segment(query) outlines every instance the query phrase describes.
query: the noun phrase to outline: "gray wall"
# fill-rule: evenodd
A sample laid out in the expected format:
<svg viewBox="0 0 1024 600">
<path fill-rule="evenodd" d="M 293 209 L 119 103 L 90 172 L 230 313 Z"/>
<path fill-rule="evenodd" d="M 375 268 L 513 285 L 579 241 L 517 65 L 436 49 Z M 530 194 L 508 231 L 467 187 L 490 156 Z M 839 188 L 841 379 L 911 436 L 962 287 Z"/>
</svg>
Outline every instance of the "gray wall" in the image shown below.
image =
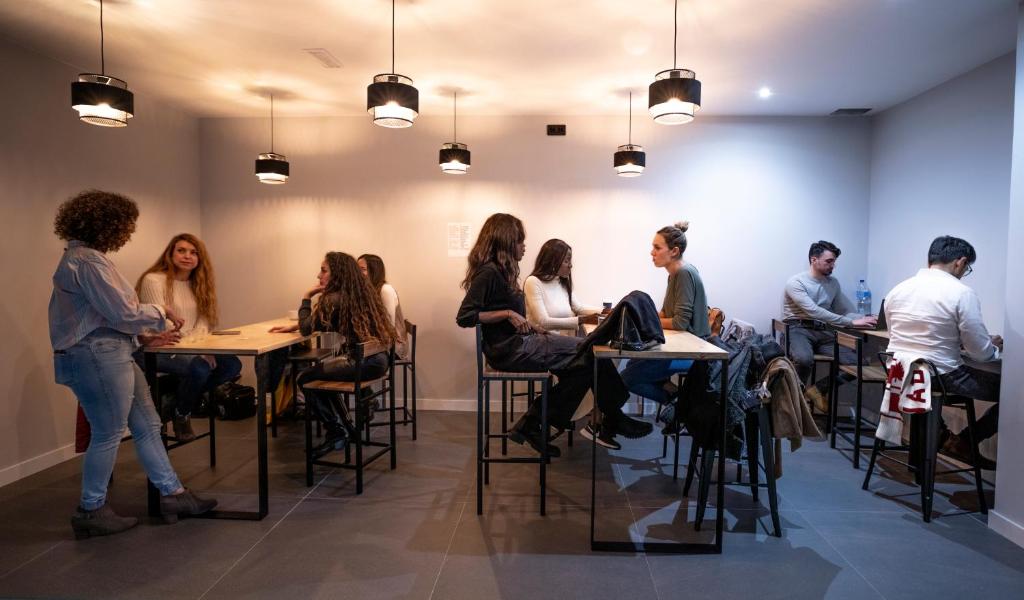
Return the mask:
<svg viewBox="0 0 1024 600">
<path fill-rule="evenodd" d="M 5 337 L 0 356 L 0 486 L 71 456 L 76 402 L 70 391 L 53 383 L 52 356 L 48 335 L 47 306 L 51 288 L 50 277 L 62 253 L 63 244 L 52 234 L 54 210 L 61 201 L 81 190 L 92 187 L 110 189 L 132 196 L 140 205 L 141 216 L 134 239 L 112 258 L 131 280 L 153 261 L 171 236 L 183 230 L 199 232 L 198 125 L 195 118 L 162 104 L 136 89 L 136 115 L 128 128 L 114 130 L 81 124 L 70 106 L 70 85 L 79 71 L 0 40 L 0 69 L 6 82 L 0 95 L 0 115 L 4 115 L 0 145 L 0 180 L 5 184 L 0 202 L 5 232 L 0 238 L 5 293 L 0 296 L 0 329 Z"/>
</svg>

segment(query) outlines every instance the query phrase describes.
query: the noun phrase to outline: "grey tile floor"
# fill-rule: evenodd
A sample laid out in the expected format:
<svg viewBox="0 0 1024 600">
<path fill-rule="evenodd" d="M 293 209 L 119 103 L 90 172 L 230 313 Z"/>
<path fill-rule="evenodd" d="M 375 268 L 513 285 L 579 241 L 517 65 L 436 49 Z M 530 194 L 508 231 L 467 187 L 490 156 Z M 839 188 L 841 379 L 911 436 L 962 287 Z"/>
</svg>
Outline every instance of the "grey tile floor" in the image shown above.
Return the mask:
<svg viewBox="0 0 1024 600">
<path fill-rule="evenodd" d="M 940 482 L 935 510 L 942 515 L 925 525 L 917 512 L 917 495 L 904 473 L 894 469 L 873 480 L 871 493 L 859 489 L 863 474 L 838 452 L 813 441 L 784 459 L 785 473 L 779 484 L 783 538 L 771 537 L 769 512 L 743 487 L 729 488 L 725 498 L 726 532 L 723 555 L 687 556 L 592 553 L 589 549 L 590 445 L 581 439 L 550 467 L 548 515 L 539 517 L 536 466 L 510 465 L 493 466 L 482 517 L 475 514 L 474 414 L 422 412 L 419 441 L 411 442 L 408 429 L 399 429 L 399 469 L 390 472 L 385 460 L 370 467 L 363 495 L 355 496 L 352 472 L 319 468 L 313 488 L 303 485 L 301 426 L 287 422 L 270 445 L 270 516 L 262 522 L 187 520 L 170 527 L 145 519 L 139 527 L 117 536 L 75 542 L 67 521 L 78 495 L 80 461 L 70 461 L 0 489 L 0 596 L 82 598 L 571 598 L 598 599 L 711 597 L 716 598 L 1024 598 L 1024 551 L 989 530 L 974 508 L 971 488 L 959 479 Z M 695 502 L 681 495 L 682 483 L 671 479 L 671 464 L 661 458 L 661 436 L 653 435 L 612 454 L 599 452 L 598 537 L 707 540 L 713 531 L 713 507 L 701 534 L 693 530 Z M 254 423 L 219 423 L 218 467 L 209 469 L 205 441 L 172 451 L 172 461 L 189 486 L 218 498 L 223 505 L 249 508 L 255 505 Z M 145 515 L 145 486 L 129 442 L 122 445 L 110 500 L 121 513 Z"/>
</svg>

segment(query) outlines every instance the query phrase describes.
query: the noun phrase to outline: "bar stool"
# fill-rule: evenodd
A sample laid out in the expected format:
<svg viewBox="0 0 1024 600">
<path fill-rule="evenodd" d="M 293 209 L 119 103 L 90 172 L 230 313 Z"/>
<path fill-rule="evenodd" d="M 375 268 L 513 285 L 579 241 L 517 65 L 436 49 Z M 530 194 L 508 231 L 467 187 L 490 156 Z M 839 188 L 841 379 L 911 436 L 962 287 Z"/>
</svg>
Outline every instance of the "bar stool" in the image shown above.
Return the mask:
<svg viewBox="0 0 1024 600">
<path fill-rule="evenodd" d="M 886 381 L 886 373 L 883 367 L 875 365 L 864 365 L 862 337 L 837 331 L 834 349 L 834 363 L 832 367 L 832 389 L 830 401 L 831 425 L 830 447 L 835 449 L 837 436 L 850 443 L 853 451 L 852 464 L 854 469 L 859 469 L 860 456 L 862 447 L 862 438 L 867 434 L 863 428 L 875 428 L 878 424 L 864 418 L 862 405 L 864 384 L 875 384 L 884 385 Z M 852 424 L 840 428 L 837 422 L 838 404 L 838 372 L 854 375 L 856 383 L 856 397 Z M 840 348 L 852 349 L 856 353 L 856 365 L 840 365 Z"/>
<path fill-rule="evenodd" d="M 417 440 L 417 402 L 416 387 L 417 383 L 416 368 L 417 326 L 406 319 L 404 323 L 406 331 L 410 338 L 410 351 L 407 358 L 396 360 L 395 366 L 402 368 L 402 377 L 403 387 L 401 412 L 402 416 L 396 423 L 404 426 L 412 424 L 412 440 Z M 409 407 L 409 401 L 411 395 L 411 413 Z M 409 383 L 410 379 L 413 385 L 410 390 Z"/>
<path fill-rule="evenodd" d="M 297 381 L 299 373 L 304 369 L 314 366 L 326 359 L 335 355 L 335 349 L 316 347 L 292 351 L 288 354 L 288 361 L 291 366 L 291 383 L 293 403 L 297 402 L 298 392 Z M 277 437 L 277 394 L 271 393 L 271 427 L 272 437 Z M 317 437 L 322 436 L 321 423 L 317 420 L 316 427 Z M 318 346 L 320 342 L 319 336 L 317 342 Z"/>
<path fill-rule="evenodd" d="M 386 454 L 390 454 L 390 470 L 397 468 L 396 445 L 394 373 L 394 348 L 385 349 L 377 343 L 368 342 L 354 346 L 355 374 L 352 381 L 316 380 L 303 385 L 304 389 L 332 393 L 331 400 L 335 410 L 341 412 L 349 396 L 355 398 L 356 405 L 353 436 L 345 450 L 345 459 L 343 463 L 313 457 L 312 438 L 312 417 L 310 409 L 305 411 L 305 437 L 306 483 L 308 487 L 313 485 L 313 465 L 320 465 L 352 470 L 356 471 L 356 495 L 361 494 L 363 490 L 364 467 Z M 388 443 L 370 440 L 369 430 L 365 431 L 367 439 L 363 439 L 365 407 L 375 398 L 382 398 L 387 394 L 390 415 Z M 362 380 L 363 360 L 365 356 L 371 356 L 382 351 L 388 352 L 388 365 L 386 374 L 377 379 Z M 364 446 L 377 447 L 377 451 L 364 458 L 363 451 Z M 379 383 L 382 389 L 365 395 L 363 391 Z M 351 460 L 351 445 L 355 445 L 355 462 Z"/>
<path fill-rule="evenodd" d="M 988 508 L 984 494 L 977 446 L 975 442 L 976 417 L 973 399 L 962 396 L 948 394 L 934 364 L 929 361 L 924 361 L 932 376 L 931 411 L 921 414 L 911 414 L 910 444 L 893 446 L 880 439 L 875 439 L 862 489 L 868 490 L 877 458 L 882 458 L 907 466 L 915 475 L 915 480 L 920 487 L 922 518 L 927 523 L 931 521 L 935 479 L 937 475 L 964 473 L 969 472 L 973 474 L 979 505 L 980 513 L 988 515 Z M 937 456 L 939 451 L 939 436 L 942 407 L 960 408 L 966 411 L 968 436 L 972 449 L 972 466 L 965 468 L 936 471 Z M 908 461 L 904 462 L 888 454 L 890 452 L 908 452 Z M 880 353 L 879 357 L 883 364 L 892 354 Z"/>
<path fill-rule="evenodd" d="M 772 319 L 771 324 L 772 338 L 783 347 L 785 355 L 792 360 L 789 343 L 791 325 L 783 321 Z M 834 376 L 833 368 L 835 359 L 833 355 L 813 353 L 810 380 L 805 384 L 812 385 L 817 379 L 817 365 L 826 364 L 830 374 Z M 826 400 L 828 408 L 825 414 L 826 435 L 830 433 L 831 425 L 833 420 L 832 415 L 833 402 L 832 404 L 833 386 L 830 385 L 826 393 Z"/>
<path fill-rule="evenodd" d="M 551 375 L 547 372 L 508 372 L 496 370 L 486 363 L 482 347 L 482 329 L 479 323 L 476 327 L 477 388 L 478 403 L 477 410 L 477 472 L 476 476 L 477 496 L 477 515 L 483 515 L 483 486 L 489 483 L 489 465 L 496 463 L 520 463 L 539 464 L 540 506 L 540 515 L 546 515 L 546 468 L 549 461 L 547 448 L 550 438 L 548 423 L 548 400 L 551 383 Z M 507 423 L 502 415 L 502 433 L 493 435 L 490 431 L 490 384 L 495 381 L 502 382 L 502 404 L 504 408 L 507 397 L 505 384 L 520 381 L 528 382 L 528 389 L 532 389 L 535 383 L 541 383 L 541 430 L 544 440 L 540 457 L 491 457 L 490 452 L 490 439 L 500 438 L 504 449 L 507 444 Z"/>
</svg>

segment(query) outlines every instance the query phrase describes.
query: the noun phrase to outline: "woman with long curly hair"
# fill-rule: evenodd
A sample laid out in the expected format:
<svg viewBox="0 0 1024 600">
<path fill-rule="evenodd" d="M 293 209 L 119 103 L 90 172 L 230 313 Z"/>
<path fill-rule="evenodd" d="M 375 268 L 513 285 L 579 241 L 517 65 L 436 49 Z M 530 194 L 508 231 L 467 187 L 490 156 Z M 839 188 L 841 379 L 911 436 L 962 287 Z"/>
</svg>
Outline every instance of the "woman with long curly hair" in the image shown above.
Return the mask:
<svg viewBox="0 0 1024 600">
<path fill-rule="evenodd" d="M 197 330 L 210 330 L 218 325 L 218 313 L 214 269 L 205 245 L 198 237 L 188 233 L 181 233 L 172 238 L 158 259 L 139 277 L 135 288 L 142 302 L 169 305 L 185 322 L 180 332 L 186 336 Z M 190 418 L 204 392 L 208 392 L 239 375 L 242 365 L 237 357 L 229 355 L 173 355 L 161 353 L 157 355 L 157 371 L 174 374 L 179 378 L 174 405 L 165 407 L 171 418 L 175 434 L 179 440 L 187 441 L 195 438 Z M 136 359 L 141 363 L 143 356 L 141 351 L 136 353 Z"/>
<path fill-rule="evenodd" d="M 352 255 L 340 252 L 328 252 L 321 264 L 317 285 L 304 294 L 299 310 L 299 329 L 303 335 L 310 335 L 315 331 L 339 333 L 345 339 L 338 355 L 300 373 L 297 382 L 300 387 L 314 380 L 352 381 L 355 375 L 354 349 L 356 345 L 367 342 L 374 342 L 389 350 L 398 338 L 380 296 L 360 270 Z M 352 421 L 345 412 L 336 412 L 328 396 L 318 391 L 303 388 L 307 407 L 325 426 L 325 440 L 314 452 L 318 455 L 344 448 L 351 436 L 356 435 Z M 386 374 L 388 363 L 387 349 L 363 358 L 361 376 L 363 380 L 378 378 Z M 319 296 L 316 305 L 312 303 L 313 296 Z"/>
<path fill-rule="evenodd" d="M 160 510 L 166 522 L 174 522 L 181 516 L 200 514 L 216 507 L 216 500 L 201 498 L 183 487 L 169 461 L 160 436 L 161 421 L 157 416 L 143 372 L 131 357 L 137 346 L 135 336 L 150 330 L 159 331 L 159 343 L 174 343 L 184 322 L 169 305 L 140 303 L 134 290 L 105 254 L 120 249 L 132 236 L 139 213 L 136 203 L 123 195 L 89 189 L 64 202 L 57 211 L 54 230 L 58 237 L 69 242 L 53 277 L 54 288 L 49 305 L 49 325 L 56 382 L 73 389 L 92 430 L 82 469 L 82 492 L 79 506 L 70 522 L 77 538 L 115 534 L 137 525 L 138 518 L 118 516 L 106 502 L 107 489 L 125 426 L 131 431 L 137 455 L 149 479 L 161 494 Z"/>
<path fill-rule="evenodd" d="M 593 354 L 588 354 L 585 361 L 573 361 L 582 338 L 550 334 L 540 325 L 530 323 L 525 317 L 525 298 L 519 284 L 519 264 L 525 253 L 525 229 L 521 221 L 512 215 L 499 213 L 490 216 L 485 222 L 469 255 L 467 271 L 462 286 L 466 293 L 455 321 L 462 327 L 482 326 L 483 350 L 489 364 L 504 371 L 537 372 L 551 371 L 558 376 L 558 383 L 549 390 L 549 422 L 560 430 L 568 429 L 573 414 L 593 382 Z M 597 402 L 605 417 L 599 438 L 590 424 L 581 434 L 607 447 L 619 447 L 614 438 L 616 432 L 628 437 L 640 437 L 651 432 L 650 424 L 634 420 L 622 413 L 621 407 L 629 397 L 616 370 L 608 359 L 598 362 L 599 392 Z M 540 430 L 540 402 L 534 402 L 510 432 L 508 438 L 518 443 L 526 443 L 541 453 L 548 434 Z M 560 450 L 548 443 L 548 456 L 560 456 Z"/>
</svg>

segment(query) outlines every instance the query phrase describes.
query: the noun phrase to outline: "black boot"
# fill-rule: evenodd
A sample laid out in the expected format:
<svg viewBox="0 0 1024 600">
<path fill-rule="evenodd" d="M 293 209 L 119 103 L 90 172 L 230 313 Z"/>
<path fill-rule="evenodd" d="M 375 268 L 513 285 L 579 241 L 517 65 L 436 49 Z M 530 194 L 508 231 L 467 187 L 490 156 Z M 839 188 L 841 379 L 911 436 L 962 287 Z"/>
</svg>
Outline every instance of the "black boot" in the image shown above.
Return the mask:
<svg viewBox="0 0 1024 600">
<path fill-rule="evenodd" d="M 508 433 L 508 439 L 518 444 L 528 443 L 537 453 L 542 453 L 544 446 L 544 441 L 540 426 L 539 420 L 531 414 L 527 413 L 516 422 Z M 549 458 L 558 458 L 561 454 L 560 449 L 556 446 L 547 443 L 547 453 Z"/>
<path fill-rule="evenodd" d="M 314 458 L 320 458 L 333 451 L 344 451 L 348 443 L 348 434 L 344 427 L 329 426 L 326 431 L 324 441 L 313 450 L 313 454 Z"/>
<path fill-rule="evenodd" d="M 116 534 L 131 528 L 138 524 L 138 519 L 134 517 L 123 517 L 116 514 L 107 503 L 94 510 L 85 510 L 79 507 L 71 518 L 71 523 L 76 539 L 83 539 L 92 537 Z"/>
</svg>

